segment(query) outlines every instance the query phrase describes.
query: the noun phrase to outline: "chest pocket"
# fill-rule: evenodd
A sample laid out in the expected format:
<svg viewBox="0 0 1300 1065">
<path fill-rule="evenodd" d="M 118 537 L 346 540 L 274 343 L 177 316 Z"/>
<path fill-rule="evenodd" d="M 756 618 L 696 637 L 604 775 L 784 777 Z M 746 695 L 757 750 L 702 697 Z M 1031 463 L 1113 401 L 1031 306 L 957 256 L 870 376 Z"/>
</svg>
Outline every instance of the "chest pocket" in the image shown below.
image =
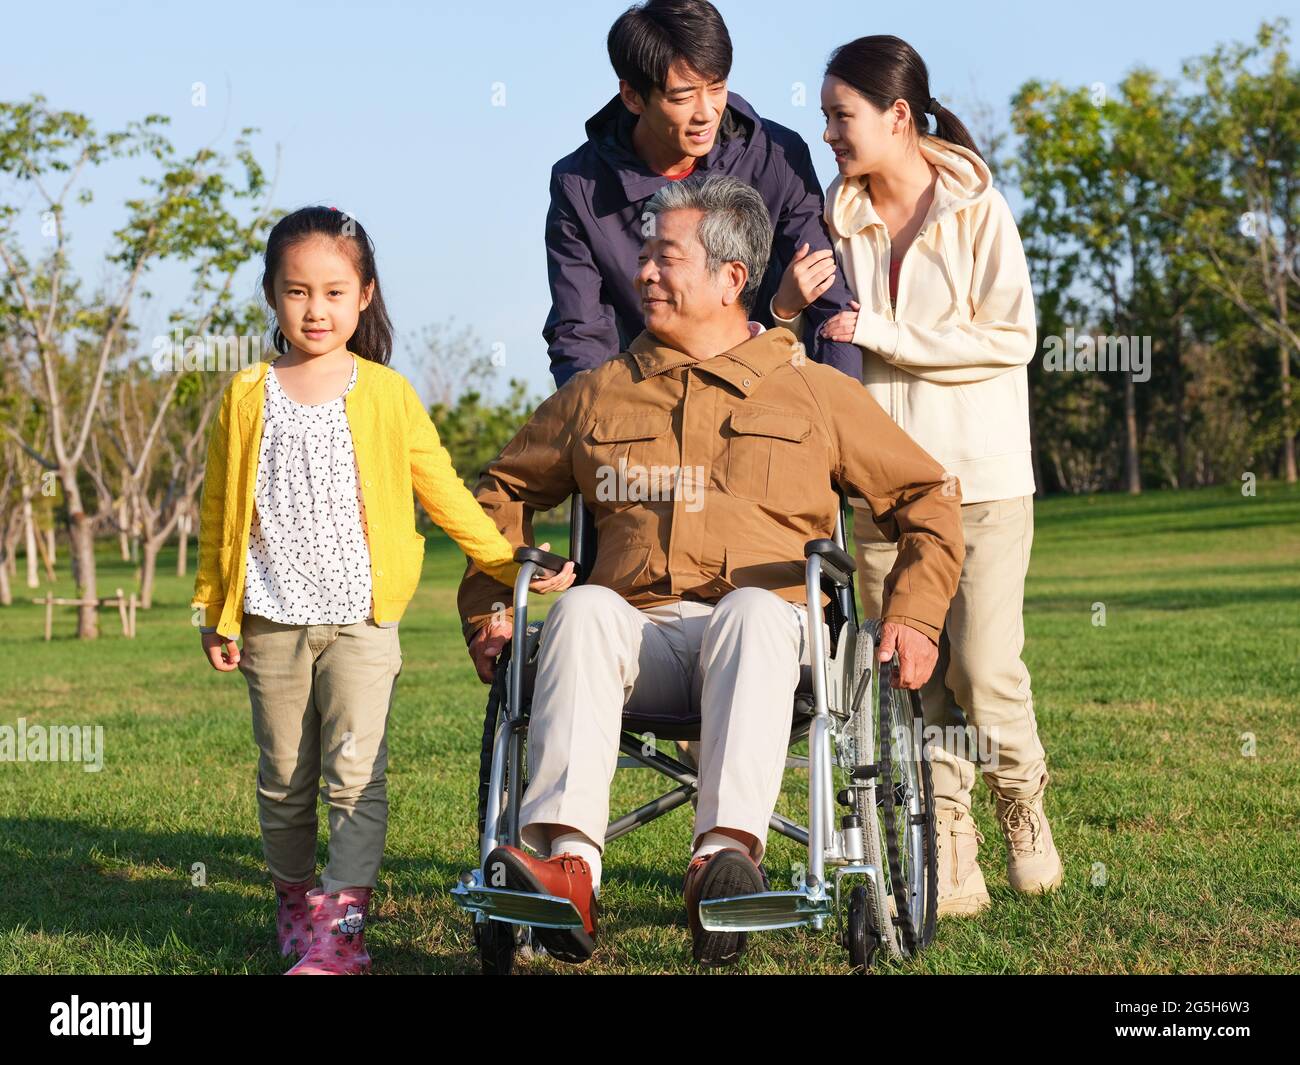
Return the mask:
<svg viewBox="0 0 1300 1065">
<path fill-rule="evenodd" d="M 659 496 L 652 486 L 658 486 L 662 491 L 670 494 L 676 459 L 675 440 L 670 436 L 671 414 L 666 411 L 614 413 L 597 419 L 591 431 L 592 453 L 597 488 L 596 498 L 604 502 L 638 502 Z"/>
<path fill-rule="evenodd" d="M 732 412 L 728 423 L 727 470 L 726 490 L 735 497 L 796 510 L 810 486 L 808 478 L 816 478 L 815 484 L 826 478 L 829 471 L 813 469 L 822 450 L 810 442 L 812 427 L 810 419 L 799 414 L 774 408 L 749 406 Z"/>
</svg>

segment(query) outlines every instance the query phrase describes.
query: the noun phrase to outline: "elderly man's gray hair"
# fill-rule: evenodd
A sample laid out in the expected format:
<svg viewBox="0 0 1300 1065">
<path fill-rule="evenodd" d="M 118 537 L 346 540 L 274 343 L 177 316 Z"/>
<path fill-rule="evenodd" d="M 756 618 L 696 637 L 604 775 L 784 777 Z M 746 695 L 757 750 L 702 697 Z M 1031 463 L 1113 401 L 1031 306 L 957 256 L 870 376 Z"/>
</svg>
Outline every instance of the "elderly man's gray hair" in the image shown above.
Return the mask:
<svg viewBox="0 0 1300 1065">
<path fill-rule="evenodd" d="M 696 208 L 704 213 L 697 230 L 697 236 L 706 254 L 708 271 L 712 276 L 727 262 L 740 261 L 747 267 L 748 279 L 739 300 L 747 313 L 752 309 L 769 260 L 773 238 L 773 226 L 765 201 L 753 187 L 738 179 L 724 175 L 697 175 L 678 181 L 668 182 L 646 204 L 645 211 L 655 217 L 666 211 Z"/>
</svg>

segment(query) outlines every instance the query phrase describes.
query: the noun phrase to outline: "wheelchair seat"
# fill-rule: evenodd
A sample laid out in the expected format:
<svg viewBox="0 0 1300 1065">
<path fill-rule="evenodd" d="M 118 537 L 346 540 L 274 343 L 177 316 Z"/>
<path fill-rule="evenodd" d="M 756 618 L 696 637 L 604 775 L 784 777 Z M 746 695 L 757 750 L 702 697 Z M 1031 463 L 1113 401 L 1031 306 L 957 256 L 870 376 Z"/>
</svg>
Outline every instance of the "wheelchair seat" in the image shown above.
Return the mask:
<svg viewBox="0 0 1300 1065">
<path fill-rule="evenodd" d="M 689 715 L 663 716 L 625 713 L 622 719 L 622 731 L 636 734 L 653 733 L 655 737 L 666 740 L 696 740 L 700 738 L 701 718 L 698 712 Z M 797 728 L 800 719 L 810 718 L 815 713 L 812 669 L 810 665 L 801 664 L 793 699 L 792 720 Z M 537 669 L 537 654 L 530 653 L 523 677 L 523 698 L 526 717 L 530 710 Z M 529 623 L 529 635 L 530 648 L 540 641 L 543 626 L 542 622 Z M 506 660 L 507 652 L 502 655 L 502 663 Z"/>
</svg>

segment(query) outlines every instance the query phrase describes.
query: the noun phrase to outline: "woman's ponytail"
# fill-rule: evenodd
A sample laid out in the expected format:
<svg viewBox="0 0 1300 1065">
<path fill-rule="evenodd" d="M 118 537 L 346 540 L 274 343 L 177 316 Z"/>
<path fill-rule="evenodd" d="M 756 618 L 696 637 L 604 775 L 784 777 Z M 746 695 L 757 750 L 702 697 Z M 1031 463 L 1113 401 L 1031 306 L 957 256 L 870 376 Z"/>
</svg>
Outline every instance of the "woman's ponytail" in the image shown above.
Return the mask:
<svg viewBox="0 0 1300 1065">
<path fill-rule="evenodd" d="M 966 127 L 957 116 L 938 101 L 932 98 L 930 102 L 932 106 L 927 111 L 933 117 L 934 129 L 930 131 L 932 135 L 970 150 L 982 159 L 983 157 L 973 138 Z"/>
</svg>

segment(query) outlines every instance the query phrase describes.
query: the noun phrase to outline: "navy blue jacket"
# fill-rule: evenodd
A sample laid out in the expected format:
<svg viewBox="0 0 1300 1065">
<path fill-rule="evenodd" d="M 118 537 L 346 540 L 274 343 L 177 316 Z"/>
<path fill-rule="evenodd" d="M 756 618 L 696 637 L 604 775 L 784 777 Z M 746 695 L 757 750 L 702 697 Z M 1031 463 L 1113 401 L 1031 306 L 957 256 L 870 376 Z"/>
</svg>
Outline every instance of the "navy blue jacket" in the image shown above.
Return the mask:
<svg viewBox="0 0 1300 1065">
<path fill-rule="evenodd" d="M 553 166 L 545 236 L 552 303 L 544 328 L 553 376 L 560 387 L 577 372 L 597 366 L 622 351 L 645 329 L 634 281 L 642 242 L 640 234 L 643 203 L 670 180 L 652 171 L 634 152 L 631 135 L 636 119 L 617 95 L 586 123 L 587 142 Z M 695 174 L 728 174 L 749 183 L 762 195 L 776 228 L 772 253 L 751 317 L 771 327 L 770 302 L 795 251 L 805 242 L 814 251 L 831 247 L 823 218 L 823 197 L 806 143 L 794 130 L 763 120 L 736 93 L 730 93 L 713 148 L 696 166 Z M 805 310 L 805 346 L 811 357 L 861 379 L 861 352 L 853 344 L 830 342 L 816 335 L 817 328 L 848 304 L 851 297 L 840 270 L 832 287 Z"/>
</svg>

